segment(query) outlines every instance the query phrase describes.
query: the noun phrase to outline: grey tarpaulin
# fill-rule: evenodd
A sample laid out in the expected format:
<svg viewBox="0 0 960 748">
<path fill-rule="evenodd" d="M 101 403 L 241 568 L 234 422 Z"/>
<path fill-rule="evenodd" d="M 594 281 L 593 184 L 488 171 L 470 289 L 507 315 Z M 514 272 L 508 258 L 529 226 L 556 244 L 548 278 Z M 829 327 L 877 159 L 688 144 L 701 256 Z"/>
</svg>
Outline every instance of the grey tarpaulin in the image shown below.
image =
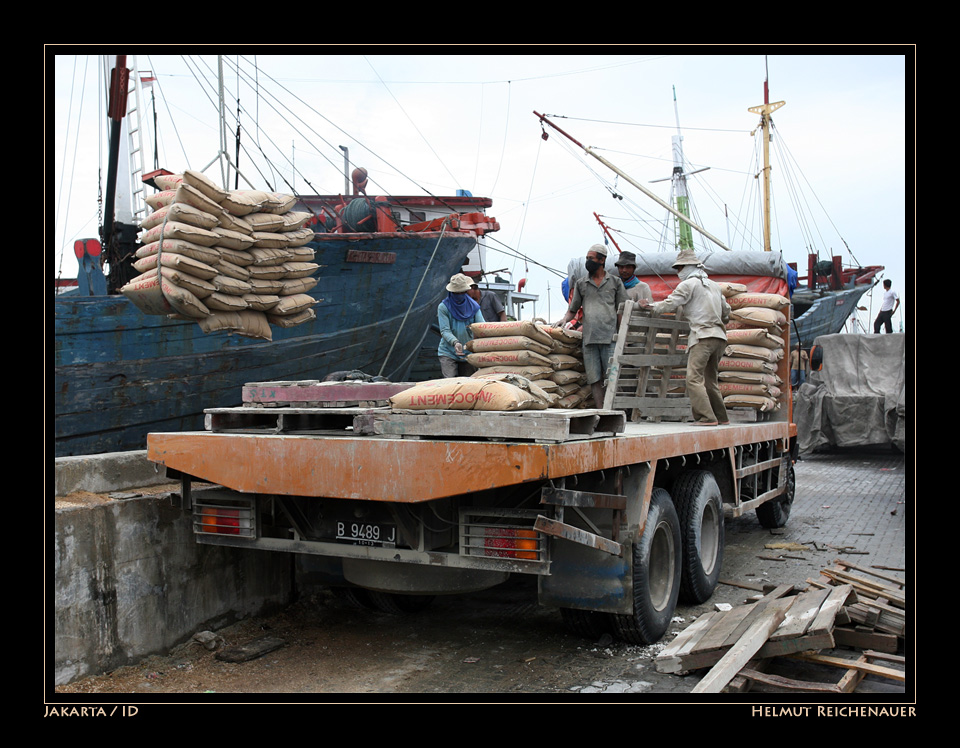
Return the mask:
<svg viewBox="0 0 960 748">
<path fill-rule="evenodd" d="M 904 450 L 905 395 L 904 372 L 905 335 L 899 334 L 840 334 L 820 336 L 814 342 L 823 349 L 823 370 L 810 373 L 806 382 L 794 393 L 794 419 L 797 425 L 800 452 L 809 452 L 821 447 L 846 447 L 891 444 Z"/>
<path fill-rule="evenodd" d="M 772 277 L 787 280 L 786 265 L 780 252 L 746 251 L 719 251 L 710 253 L 697 251 L 697 256 L 701 261 L 708 275 L 734 275 Z M 676 271 L 671 269 L 677 255 L 674 251 L 637 254 L 637 268 L 635 272 L 637 276 L 657 276 L 676 278 Z"/>
</svg>

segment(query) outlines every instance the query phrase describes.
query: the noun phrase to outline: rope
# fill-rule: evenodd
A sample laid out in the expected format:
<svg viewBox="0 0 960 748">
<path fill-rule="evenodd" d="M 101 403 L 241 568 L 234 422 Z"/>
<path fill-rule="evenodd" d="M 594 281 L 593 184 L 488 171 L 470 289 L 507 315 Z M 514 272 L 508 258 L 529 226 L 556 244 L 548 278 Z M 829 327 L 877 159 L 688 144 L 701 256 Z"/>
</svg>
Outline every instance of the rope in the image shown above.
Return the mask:
<svg viewBox="0 0 960 748">
<path fill-rule="evenodd" d="M 415 292 L 406 311 L 392 343 L 378 373 L 379 376 L 383 376 L 386 366 L 399 337 L 430 268 L 440 244 L 443 238 L 450 219 L 448 217 L 443 220 L 441 227 L 441 231 L 436 244 Z"/>
</svg>

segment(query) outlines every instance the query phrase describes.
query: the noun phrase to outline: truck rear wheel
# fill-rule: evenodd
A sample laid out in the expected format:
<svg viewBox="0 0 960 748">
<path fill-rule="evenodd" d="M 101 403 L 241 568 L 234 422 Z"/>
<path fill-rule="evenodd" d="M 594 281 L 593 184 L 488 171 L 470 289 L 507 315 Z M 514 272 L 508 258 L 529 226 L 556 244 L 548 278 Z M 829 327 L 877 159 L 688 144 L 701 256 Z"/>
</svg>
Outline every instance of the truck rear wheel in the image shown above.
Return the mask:
<svg viewBox="0 0 960 748">
<path fill-rule="evenodd" d="M 679 516 L 683 541 L 682 579 L 680 589 L 680 597 L 684 602 L 699 604 L 710 598 L 719 580 L 724 550 L 724 517 L 720 490 L 712 473 L 701 470 L 691 470 L 681 474 L 674 483 L 671 494 Z"/>
<path fill-rule="evenodd" d="M 795 473 L 792 461 L 787 468 L 786 486 L 782 495 L 757 507 L 756 512 L 760 524 L 765 528 L 772 529 L 784 527 L 788 521 L 795 495 Z"/>
<path fill-rule="evenodd" d="M 617 614 L 611 616 L 617 635 L 626 642 L 637 644 L 651 644 L 659 641 L 666 632 L 675 611 L 681 580 L 681 533 L 678 515 L 669 494 L 663 488 L 654 488 L 643 532 L 633 547 L 633 615 Z"/>
<path fill-rule="evenodd" d="M 562 620 L 571 633 L 589 639 L 596 640 L 606 633 L 612 633 L 608 614 L 598 611 L 593 611 L 568 608 L 560 608 Z"/>
</svg>

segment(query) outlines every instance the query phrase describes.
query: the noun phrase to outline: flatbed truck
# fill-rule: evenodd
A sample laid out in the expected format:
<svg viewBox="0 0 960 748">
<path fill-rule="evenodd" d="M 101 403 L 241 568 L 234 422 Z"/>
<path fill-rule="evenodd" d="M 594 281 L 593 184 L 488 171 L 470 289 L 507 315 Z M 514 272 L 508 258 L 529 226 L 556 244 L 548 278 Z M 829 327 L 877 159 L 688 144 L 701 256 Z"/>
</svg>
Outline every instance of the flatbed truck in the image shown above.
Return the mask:
<svg viewBox="0 0 960 748">
<path fill-rule="evenodd" d="M 340 392 L 318 406 L 320 384 L 307 382 L 249 385 L 244 394 L 257 402 L 206 411 L 206 431 L 149 434 L 147 456 L 183 482 L 179 498 L 192 515 L 199 543 L 314 555 L 325 559 L 340 589 L 366 603 L 397 611 L 418 609 L 438 595 L 492 588 L 514 574 L 535 575 L 540 604 L 557 608 L 572 629 L 589 636 L 605 630 L 630 643 L 650 644 L 663 637 L 679 600 L 700 604 L 711 596 L 721 573 L 724 545 L 724 518 L 754 511 L 763 526 L 780 527 L 787 521 L 793 500 L 796 429 L 791 420 L 789 380 L 784 359 L 778 372 L 786 383 L 778 409 L 765 413 L 731 414 L 731 424 L 705 428 L 689 422 L 628 417 L 632 410 L 611 408 L 501 412 L 447 410 L 398 411 L 382 404 L 389 391 L 371 392 L 372 383 L 354 400 Z M 619 334 L 628 337 L 629 313 Z"/>
</svg>

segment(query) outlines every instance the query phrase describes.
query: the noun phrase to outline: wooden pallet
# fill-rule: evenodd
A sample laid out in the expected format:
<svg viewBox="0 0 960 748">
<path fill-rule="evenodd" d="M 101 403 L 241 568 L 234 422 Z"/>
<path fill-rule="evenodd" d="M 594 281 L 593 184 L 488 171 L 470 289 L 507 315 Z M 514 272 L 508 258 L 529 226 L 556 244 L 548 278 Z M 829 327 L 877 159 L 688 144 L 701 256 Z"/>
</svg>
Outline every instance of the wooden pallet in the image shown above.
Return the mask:
<svg viewBox="0 0 960 748">
<path fill-rule="evenodd" d="M 652 316 L 631 300 L 624 304 L 620 327 L 608 373 L 604 409 L 632 410 L 632 420 L 689 420 L 691 416 L 689 399 L 686 395 L 685 375 L 687 359 L 685 346 L 690 324 L 676 319 Z"/>
<path fill-rule="evenodd" d="M 623 411 L 610 411 L 595 409 L 551 409 L 542 410 L 512 411 L 450 410 L 398 410 L 370 411 L 357 417 L 354 422 L 355 433 L 363 434 L 420 438 L 435 437 L 472 439 L 500 439 L 545 442 L 558 442 L 615 435 L 623 431 L 627 422 Z"/>
</svg>

